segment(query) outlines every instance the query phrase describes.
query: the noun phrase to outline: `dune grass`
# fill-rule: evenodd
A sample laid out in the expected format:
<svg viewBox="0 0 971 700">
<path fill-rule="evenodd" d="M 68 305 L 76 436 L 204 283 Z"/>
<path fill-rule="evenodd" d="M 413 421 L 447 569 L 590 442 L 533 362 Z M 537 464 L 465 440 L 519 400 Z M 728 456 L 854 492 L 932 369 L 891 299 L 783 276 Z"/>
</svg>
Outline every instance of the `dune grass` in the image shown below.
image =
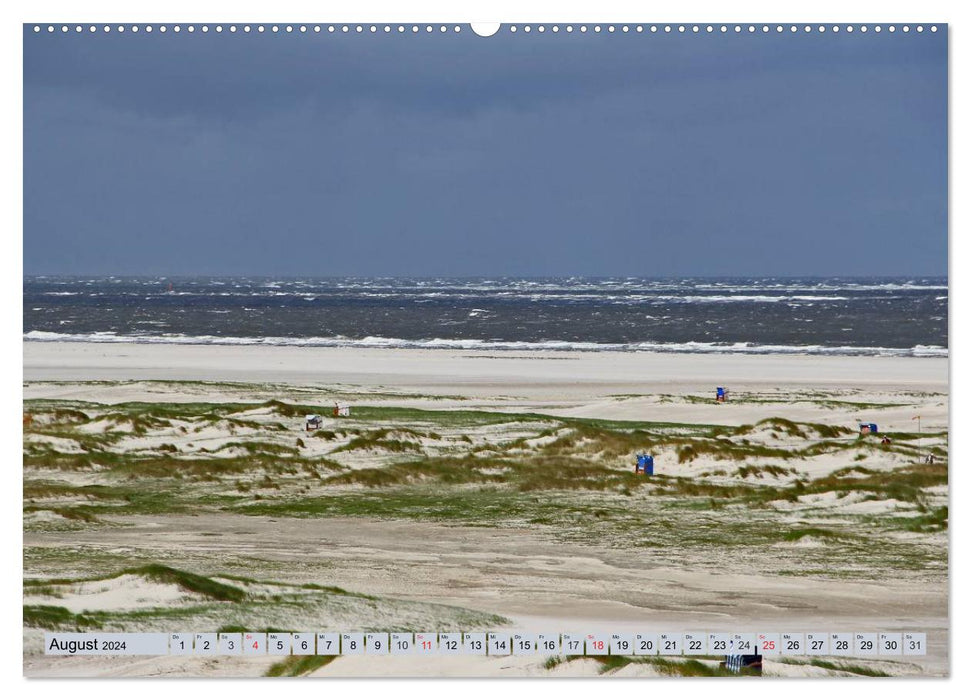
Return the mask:
<svg viewBox="0 0 971 700">
<path fill-rule="evenodd" d="M 263 676 L 269 677 L 296 677 L 305 676 L 327 665 L 336 659 L 337 656 L 309 655 L 307 656 L 293 656 L 286 658 L 271 665 Z"/>
<path fill-rule="evenodd" d="M 410 440 L 393 439 L 380 437 L 374 435 L 382 431 L 375 431 L 366 435 L 355 437 L 346 444 L 338 447 L 331 451 L 331 455 L 343 452 L 350 452 L 355 450 L 374 451 L 382 451 L 396 453 L 425 453 L 421 443 Z"/>
<path fill-rule="evenodd" d="M 362 631 L 384 628 L 484 628 L 508 625 L 510 621 L 500 616 L 449 605 L 374 597 L 314 583 L 283 583 L 237 576 L 227 578 L 240 586 L 228 585 L 211 577 L 152 563 L 138 567 L 84 577 L 24 580 L 24 596 L 56 599 L 60 588 L 78 592 L 79 584 L 108 582 L 124 574 L 141 576 L 149 580 L 169 582 L 203 597 L 176 601 L 167 605 L 118 610 L 89 609 L 78 614 L 58 605 L 23 605 L 24 627 L 54 630 L 169 631 L 176 628 L 224 631 L 290 631 L 307 626 L 327 627 L 351 615 L 366 621 Z"/>
<path fill-rule="evenodd" d="M 81 506 L 44 507 L 40 506 L 28 505 L 23 508 L 23 514 L 48 511 L 69 521 L 74 521 L 78 523 L 97 523 L 101 521 L 94 510 Z"/>
<path fill-rule="evenodd" d="M 94 616 L 90 615 L 76 614 L 63 607 L 46 605 L 23 605 L 23 627 L 38 628 L 49 630 L 66 630 L 85 631 L 102 628 L 101 622 Z"/>
<path fill-rule="evenodd" d="M 125 403 L 114 405 L 46 400 L 24 404 L 36 419 L 24 432 L 24 513 L 52 512 L 61 518 L 31 517 L 25 529 L 46 530 L 117 527 L 114 516 L 227 511 L 249 515 L 308 518 L 339 516 L 455 522 L 470 526 L 547 528 L 555 539 L 620 547 L 649 547 L 664 557 L 716 547 L 755 547 L 791 543 L 808 536 L 823 542 L 811 551 L 780 547 L 779 570 L 820 570 L 844 557 L 839 571 L 864 558 L 915 569 L 941 562 L 938 544 L 889 543 L 887 533 L 935 533 L 947 530 L 948 513 L 934 489 L 947 484 L 946 444 L 924 445 L 924 451 L 937 450 L 942 460 L 932 465 L 916 462 L 916 448 L 902 439 L 887 447 L 857 435 L 854 428 L 771 418 L 741 426 L 567 418 L 536 413 L 477 410 L 435 410 L 388 406 L 358 406 L 332 430 L 304 433 L 302 415 L 329 412 L 329 406 L 269 401 L 258 403 Z M 812 505 L 807 497 L 827 493 L 858 496 L 857 500 L 893 499 L 916 506 L 905 517 L 898 512 L 849 517 L 842 525 L 815 520 L 812 512 L 799 522 L 779 521 L 791 502 Z M 811 480 L 798 463 L 822 455 L 845 458 L 845 467 Z M 644 452 L 661 455 L 660 472 L 650 477 L 633 474 L 633 455 Z M 701 459 L 718 464 L 702 473 L 678 468 Z M 888 470 L 877 458 L 890 454 L 901 466 Z M 221 434 L 237 436 L 224 444 L 203 442 Z M 119 445 L 138 433 L 138 450 Z M 56 471 L 75 472 L 83 479 L 61 479 Z M 853 459 L 860 454 L 873 456 L 865 468 Z M 195 432 L 207 431 L 193 447 Z M 46 437 L 71 440 L 67 446 Z"/>
<path fill-rule="evenodd" d="M 623 488 L 634 489 L 645 484 L 644 478 L 627 471 L 622 472 L 597 465 L 588 460 L 568 457 L 540 457 L 516 459 L 472 457 L 434 458 L 401 463 L 382 468 L 360 469 L 346 472 L 327 478 L 324 483 L 345 485 L 356 484 L 373 488 L 417 483 L 460 484 L 504 484 L 519 491 L 572 490 L 589 490 L 600 491 Z"/>
<path fill-rule="evenodd" d="M 42 579 L 26 579 L 23 585 L 26 590 L 35 590 L 60 586 L 68 586 L 80 583 L 115 579 L 124 575 L 138 576 L 150 581 L 177 585 L 184 590 L 202 595 L 213 600 L 239 602 L 245 598 L 246 594 L 242 589 L 215 581 L 207 577 L 159 564 L 147 564 L 142 566 L 122 569 L 111 574 L 94 577 Z"/>
<path fill-rule="evenodd" d="M 126 570 L 122 573 L 142 576 L 151 581 L 174 584 L 185 590 L 200 594 L 212 599 L 217 600 L 238 602 L 246 598 L 246 594 L 242 589 L 215 581 L 210 578 L 175 569 L 164 565 L 155 564 Z"/>
<path fill-rule="evenodd" d="M 795 542 L 807 537 L 826 539 L 838 539 L 851 537 L 850 533 L 838 533 L 832 530 L 818 527 L 801 527 L 781 532 L 781 540 L 788 542 Z"/>
<path fill-rule="evenodd" d="M 618 670 L 632 664 L 638 664 L 649 665 L 663 675 L 679 677 L 736 677 L 756 674 L 750 671 L 744 671 L 740 673 L 733 673 L 720 664 L 706 664 L 697 659 L 678 659 L 666 657 L 642 656 L 637 657 L 619 656 L 589 656 L 600 664 L 600 674 Z"/>
<path fill-rule="evenodd" d="M 926 532 L 938 532 L 947 530 L 948 524 L 949 511 L 947 506 L 942 506 L 928 511 L 916 517 L 910 518 L 902 519 L 902 523 L 903 529 L 913 532 L 925 533 Z"/>
<path fill-rule="evenodd" d="M 774 661 L 789 665 L 807 665 L 834 671 L 852 674 L 853 675 L 871 677 L 889 677 L 892 675 L 883 670 L 860 665 L 852 662 L 834 661 L 816 658 L 802 659 L 797 659 L 790 657 L 780 657 Z"/>
<path fill-rule="evenodd" d="M 882 670 L 850 663 L 837 663 L 820 659 L 811 659 L 808 664 L 821 668 L 848 673 L 859 676 L 874 677 L 889 677 L 890 674 Z"/>
</svg>

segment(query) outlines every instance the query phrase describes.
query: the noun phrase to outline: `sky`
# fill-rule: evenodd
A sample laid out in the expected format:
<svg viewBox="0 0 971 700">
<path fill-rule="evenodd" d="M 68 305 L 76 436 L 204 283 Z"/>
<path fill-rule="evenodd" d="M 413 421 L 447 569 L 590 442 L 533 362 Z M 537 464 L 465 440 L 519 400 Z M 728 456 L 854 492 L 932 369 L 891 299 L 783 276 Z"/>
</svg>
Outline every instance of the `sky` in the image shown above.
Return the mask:
<svg viewBox="0 0 971 700">
<path fill-rule="evenodd" d="M 35 33 L 24 27 L 24 274 L 106 275 L 429 276 L 788 276 L 945 275 L 947 271 L 947 32 L 889 33 L 650 34 L 508 33 L 482 38 L 470 32 L 385 34 L 101 33 Z"/>
</svg>

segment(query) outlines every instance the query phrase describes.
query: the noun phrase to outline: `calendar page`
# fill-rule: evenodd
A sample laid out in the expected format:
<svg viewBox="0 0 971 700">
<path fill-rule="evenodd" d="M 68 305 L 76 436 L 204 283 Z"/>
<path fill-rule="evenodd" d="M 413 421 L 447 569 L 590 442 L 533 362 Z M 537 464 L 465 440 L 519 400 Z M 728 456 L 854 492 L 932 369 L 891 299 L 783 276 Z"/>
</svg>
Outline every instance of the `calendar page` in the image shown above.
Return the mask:
<svg viewBox="0 0 971 700">
<path fill-rule="evenodd" d="M 948 23 L 564 22 L 328 22 L 324 12 L 279 23 L 268 5 L 262 22 L 123 22 L 84 13 L 23 24 L 23 674 L 28 677 L 512 677 L 563 678 L 941 677 L 949 675 Z"/>
</svg>

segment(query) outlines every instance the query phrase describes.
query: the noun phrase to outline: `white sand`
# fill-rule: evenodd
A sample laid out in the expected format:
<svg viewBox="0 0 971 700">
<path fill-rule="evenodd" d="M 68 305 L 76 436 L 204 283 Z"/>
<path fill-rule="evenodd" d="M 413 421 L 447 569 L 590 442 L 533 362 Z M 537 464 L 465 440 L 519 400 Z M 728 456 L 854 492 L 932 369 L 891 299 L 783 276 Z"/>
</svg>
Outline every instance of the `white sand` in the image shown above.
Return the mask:
<svg viewBox="0 0 971 700">
<path fill-rule="evenodd" d="M 203 597 L 189 593 L 177 585 L 151 582 L 140 576 L 126 574 L 112 579 L 74 584 L 67 586 L 58 586 L 58 596 L 42 595 L 24 595 L 24 605 L 56 605 L 77 613 L 88 611 L 109 611 L 147 609 L 204 600 Z"/>
<path fill-rule="evenodd" d="M 175 379 L 179 380 L 343 384 L 392 387 L 397 390 L 489 396 L 529 393 L 535 398 L 604 395 L 611 386 L 621 393 L 692 391 L 712 393 L 716 384 L 740 390 L 748 386 L 797 385 L 815 389 L 852 386 L 887 391 L 901 389 L 946 392 L 949 362 L 943 358 L 921 358 L 709 355 L 603 352 L 492 353 L 484 351 L 334 348 L 246 347 L 24 342 L 24 380 L 88 380 Z M 703 421 L 705 417 L 692 413 L 693 420 Z M 91 400 L 97 400 L 97 388 L 93 388 Z M 722 406 L 711 406 L 712 413 Z"/>
<path fill-rule="evenodd" d="M 181 346 L 63 343 L 24 343 L 25 398 L 74 398 L 100 402 L 182 400 L 239 401 L 239 392 L 202 387 L 164 388 L 146 380 L 265 382 L 305 385 L 277 397 L 288 401 L 327 401 L 333 386 L 357 391 L 449 396 L 445 399 L 385 399 L 386 403 L 434 408 L 473 407 L 605 418 L 742 425 L 770 417 L 852 426 L 859 420 L 878 422 L 884 430 L 912 431 L 915 395 L 925 431 L 948 428 L 948 361 L 938 358 L 677 355 L 638 353 L 499 353 L 441 350 Z M 627 550 L 554 542 L 538 528 L 508 529 L 449 527 L 422 522 L 357 519 L 271 519 L 224 514 L 170 515 L 124 518 L 125 527 L 71 532 L 73 546 L 142 548 L 175 554 L 219 550 L 242 557 L 255 553 L 272 562 L 298 562 L 310 556 L 333 565 L 334 578 L 320 582 L 379 596 L 457 605 L 508 616 L 514 629 L 541 631 L 710 630 L 769 631 L 910 629 L 929 632 L 930 656 L 914 660 L 928 673 L 947 670 L 948 582 L 809 580 L 784 576 L 762 576 L 730 562 L 722 573 L 659 566 L 648 549 Z M 318 675 L 591 675 L 596 663 L 583 659 L 546 672 L 538 659 L 459 659 L 381 663 L 348 657 L 321 668 Z M 95 667 L 79 659 L 55 664 L 33 655 L 24 661 L 27 675 L 173 673 L 177 675 L 260 674 L 267 667 L 250 661 L 120 660 Z M 845 405 L 823 406 L 812 402 L 703 404 L 667 401 L 662 395 L 713 396 L 715 385 L 728 386 L 732 392 L 829 392 L 827 398 L 842 401 L 909 404 L 865 410 Z M 826 509 L 833 514 L 876 513 L 908 506 L 892 501 L 852 501 L 824 495 L 790 504 L 796 519 L 801 509 Z M 228 440 L 219 432 L 192 434 L 164 438 L 132 437 L 125 447 L 150 449 L 158 441 L 211 448 Z M 116 598 L 98 607 L 164 599 L 169 590 L 105 590 Z M 788 465 L 814 477 L 844 464 L 826 455 Z M 61 546 L 63 533 L 25 534 L 30 546 Z M 823 668 L 772 666 L 778 675 L 825 675 Z M 891 469 L 893 456 L 874 455 L 859 464 L 870 469 Z M 726 465 L 698 459 L 680 472 L 687 476 Z M 135 380 L 123 386 L 73 383 L 94 380 Z M 807 537 L 789 547 L 825 546 Z M 617 675 L 655 673 L 646 667 L 626 670 Z"/>
</svg>

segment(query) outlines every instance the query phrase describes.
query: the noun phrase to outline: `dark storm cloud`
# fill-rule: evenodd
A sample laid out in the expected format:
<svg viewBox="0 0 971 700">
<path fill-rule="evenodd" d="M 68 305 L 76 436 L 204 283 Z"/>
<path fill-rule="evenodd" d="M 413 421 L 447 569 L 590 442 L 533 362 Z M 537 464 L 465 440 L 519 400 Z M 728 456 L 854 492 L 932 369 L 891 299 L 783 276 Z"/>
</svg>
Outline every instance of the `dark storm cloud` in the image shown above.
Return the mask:
<svg viewBox="0 0 971 700">
<path fill-rule="evenodd" d="M 946 270 L 946 40 L 944 34 L 731 36 L 637 35 L 424 36 L 40 34 L 26 31 L 24 80 L 25 272 L 38 273 L 340 275 L 541 274 L 943 274 Z"/>
</svg>

